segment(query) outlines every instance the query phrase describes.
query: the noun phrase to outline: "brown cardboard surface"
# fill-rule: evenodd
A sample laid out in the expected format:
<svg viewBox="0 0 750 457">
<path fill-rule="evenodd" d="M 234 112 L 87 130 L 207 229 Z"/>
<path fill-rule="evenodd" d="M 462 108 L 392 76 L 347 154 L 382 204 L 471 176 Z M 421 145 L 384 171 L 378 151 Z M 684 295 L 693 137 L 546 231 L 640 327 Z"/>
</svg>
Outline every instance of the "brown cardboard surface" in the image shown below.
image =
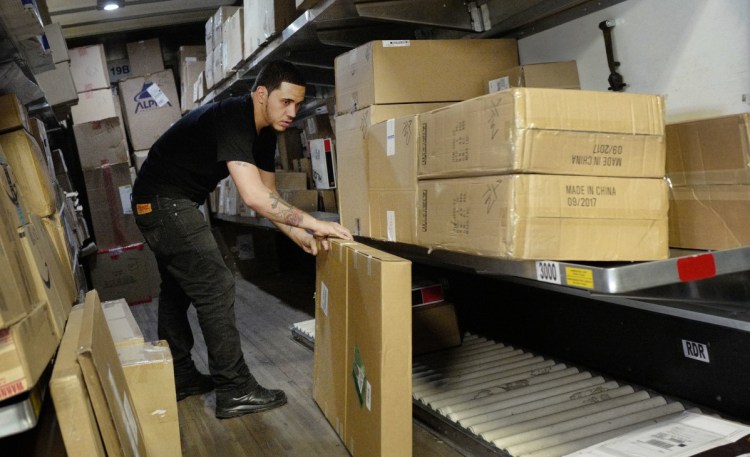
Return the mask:
<svg viewBox="0 0 750 457">
<path fill-rule="evenodd" d="M 133 457 L 147 455 L 140 424 L 136 415 L 132 397 L 110 333 L 102 311 L 97 291 L 90 291 L 86 296 L 80 334 L 77 360 L 81 368 L 103 438 L 104 444 L 108 455 Z"/>
<path fill-rule="evenodd" d="M 455 347 L 461 345 L 461 337 L 454 305 L 446 301 L 412 307 L 412 350 L 414 355 Z"/>
<path fill-rule="evenodd" d="M 71 107 L 71 113 L 74 124 L 80 124 L 107 119 L 118 116 L 118 111 L 115 98 L 110 88 L 105 88 L 78 93 L 78 103 Z"/>
<path fill-rule="evenodd" d="M 669 244 L 673 247 L 691 249 L 719 250 L 736 248 L 750 245 L 750 185 L 744 184 L 735 185 L 703 185 L 674 187 L 670 189 L 669 226 Z"/>
<path fill-rule="evenodd" d="M 102 302 L 101 305 L 114 342 L 116 347 L 135 345 L 141 345 L 144 341 L 144 337 L 139 326 L 134 317 L 129 305 L 126 300 L 121 298 Z"/>
<path fill-rule="evenodd" d="M 229 71 L 233 70 L 241 64 L 244 58 L 243 50 L 244 38 L 244 21 L 243 8 L 239 8 L 226 19 L 222 25 L 222 39 L 225 45 L 225 51 L 223 55 L 223 66 Z"/>
<path fill-rule="evenodd" d="M 294 164 L 294 160 L 302 158 L 304 156 L 300 129 L 294 127 L 290 127 L 277 135 L 277 145 L 279 153 L 279 164 L 282 170 L 295 170 Z"/>
<path fill-rule="evenodd" d="M 50 149 L 46 126 L 42 120 L 36 117 L 30 117 L 29 120 L 30 132 L 35 139 L 42 152 L 42 156 L 44 157 L 44 164 L 48 172 L 49 176 L 55 176 L 54 167 L 52 161 L 51 149 Z"/>
<path fill-rule="evenodd" d="M 61 62 L 55 63 L 55 68 L 35 75 L 35 79 L 43 93 L 48 104 L 52 106 L 77 103 L 79 99 L 72 76 L 70 64 L 67 60 Z"/>
<path fill-rule="evenodd" d="M 517 42 L 512 39 L 458 40 L 392 40 L 372 41 L 336 57 L 334 64 L 337 113 L 341 114 L 360 110 L 372 105 L 456 101 L 469 99 L 487 93 L 486 81 L 499 71 L 518 64 Z"/>
<path fill-rule="evenodd" d="M 151 301 L 158 294 L 159 282 L 158 270 L 153 254 L 143 242 L 106 251 L 102 250 L 89 257 L 89 265 L 92 285 L 104 300 L 115 300 L 123 297 L 130 305 Z"/>
<path fill-rule="evenodd" d="M 322 206 L 321 210 L 327 212 L 334 213 L 338 212 L 337 200 L 336 191 L 332 189 L 328 190 L 319 190 L 317 191 L 320 197 L 320 201 L 322 202 Z"/>
<path fill-rule="evenodd" d="M 33 309 L 25 318 L 7 328 L 0 329 L 0 401 L 31 389 L 37 382 L 40 376 L 51 360 L 58 346 L 60 339 L 54 330 L 51 321 L 49 310 L 45 303 L 40 302 L 35 305 Z"/>
<path fill-rule="evenodd" d="M 182 454 L 172 359 L 171 353 L 166 341 L 156 341 L 118 347 L 117 351 L 129 390 L 132 396 L 135 411 L 142 429 L 145 448 L 149 456 L 180 457 Z"/>
<path fill-rule="evenodd" d="M 418 201 L 416 189 L 408 190 L 371 190 L 369 194 L 371 230 L 370 238 L 412 244 L 417 244 L 417 207 Z"/>
<path fill-rule="evenodd" d="M 99 89 L 109 88 L 110 84 L 104 47 L 101 43 L 96 45 L 86 46 L 69 49 L 68 54 L 71 66 L 71 70 L 76 89 L 78 93 Z"/>
<path fill-rule="evenodd" d="M 150 39 L 127 43 L 126 48 L 130 69 L 131 76 L 141 76 L 162 71 L 165 69 L 163 60 L 161 46 L 158 38 L 152 38 Z"/>
<path fill-rule="evenodd" d="M 304 211 L 310 212 L 318 210 L 318 191 L 314 189 L 299 189 L 297 190 L 279 190 L 279 194 L 283 200 Z"/>
<path fill-rule="evenodd" d="M 82 372 L 77 360 L 79 339 L 83 314 L 83 304 L 74 306 L 71 311 L 64 334 L 57 353 L 50 383 L 50 389 L 65 448 L 68 455 L 105 457 L 105 452 L 90 399 L 85 384 Z"/>
<path fill-rule="evenodd" d="M 18 192 L 27 206 L 29 211 L 43 217 L 51 214 L 55 211 L 52 181 L 47 170 L 45 159 L 41 150 L 32 136 L 24 130 L 17 130 L 0 135 L 0 147 L 15 176 Z"/>
<path fill-rule="evenodd" d="M 120 97 L 128 134 L 133 150 L 142 150 L 149 149 L 159 136 L 181 117 L 178 94 L 173 74 L 171 69 L 149 74 L 151 75 L 130 78 L 119 82 Z M 158 92 L 154 98 L 153 92 Z"/>
<path fill-rule="evenodd" d="M 284 171 L 276 171 L 275 174 L 276 188 L 279 190 L 302 190 L 307 189 L 307 177 L 304 172 Z"/>
<path fill-rule="evenodd" d="M 205 60 L 192 60 L 183 62 L 180 65 L 181 72 L 180 89 L 180 100 L 181 112 L 184 113 L 192 109 L 195 105 L 193 93 L 194 91 L 196 81 L 197 82 L 205 67 Z"/>
<path fill-rule="evenodd" d="M 29 121 L 27 111 L 15 94 L 11 93 L 8 94 L 0 95 L 0 133 L 6 132 L 19 129 L 24 129 L 29 130 Z"/>
<path fill-rule="evenodd" d="M 419 151 L 419 115 L 411 115 L 388 120 L 375 124 L 369 129 L 367 137 L 368 163 L 368 181 L 370 190 L 417 190 L 417 159 Z"/>
<path fill-rule="evenodd" d="M 418 178 L 483 175 L 521 172 L 602 176 L 663 177 L 665 172 L 665 152 L 663 114 L 663 98 L 654 95 L 533 88 L 514 88 L 454 104 L 420 116 L 421 148 L 418 165 Z"/>
<path fill-rule="evenodd" d="M 666 174 L 673 186 L 712 184 L 750 184 L 750 113 L 728 116 L 724 116 L 680 123 L 666 125 Z"/>
<path fill-rule="evenodd" d="M 0 146 L 0 188 L 2 191 L 0 194 L 0 216 L 2 216 L 2 224 L 0 224 L 0 231 L 4 232 L 8 238 L 12 238 L 14 230 L 21 226 L 26 222 L 29 212 L 25 204 L 21 199 L 18 189 L 18 185 L 13 171 L 8 164 L 3 162 L 4 156 Z"/>
<path fill-rule="evenodd" d="M 529 87 L 548 88 L 571 89 L 580 89 L 580 84 L 578 74 L 577 66 L 575 61 L 566 61 L 562 62 L 554 62 L 523 65 L 514 67 L 498 72 L 488 83 L 488 89 L 489 93 L 495 92 L 513 87 Z"/>
<path fill-rule="evenodd" d="M 245 58 L 249 57 L 256 49 L 278 34 L 294 21 L 298 15 L 295 6 L 294 0 L 246 0 L 243 2 L 244 16 L 244 54 Z"/>
<path fill-rule="evenodd" d="M 123 131 L 118 116 L 105 119 L 77 124 L 72 127 L 75 136 L 79 159 L 83 170 L 89 170 L 98 168 L 105 164 L 130 163 L 126 139 L 123 135 Z"/>
<path fill-rule="evenodd" d="M 412 455 L 411 366 L 411 262 L 363 245 L 349 245 L 347 259 L 347 285 L 348 292 L 346 370 L 347 370 L 345 444 L 353 456 L 393 456 L 408 457 Z"/>
<path fill-rule="evenodd" d="M 596 177 L 557 175 L 504 175 L 419 181 L 418 244 L 426 247 L 508 258 L 583 261 L 658 260 L 668 256 L 667 229 L 668 191 L 666 181 L 662 179 Z"/>
<path fill-rule="evenodd" d="M 345 248 L 346 242 L 339 240 L 331 240 L 331 251 L 321 251 L 316 258 L 316 275 L 315 340 L 313 378 L 313 398 L 338 435 L 343 439 L 345 435 L 346 413 L 345 396 L 348 368 L 346 364 L 347 318 L 347 252 Z"/>
<path fill-rule="evenodd" d="M 447 103 L 375 105 L 353 113 L 336 116 L 335 126 L 336 134 L 337 184 L 339 191 L 339 211 L 341 223 L 351 230 L 353 234 L 363 236 L 371 236 L 369 211 L 367 137 L 367 132 L 370 126 L 389 119 L 427 111 L 446 106 Z"/>
<path fill-rule="evenodd" d="M 60 212 L 56 214 L 42 218 L 41 222 L 48 235 L 51 246 L 56 256 L 62 272 L 63 278 L 68 278 L 69 283 L 74 285 L 74 275 L 72 271 L 74 262 L 74 253 L 77 248 L 77 242 L 75 239 L 76 235 L 70 232 L 63 224 L 63 219 Z"/>
</svg>

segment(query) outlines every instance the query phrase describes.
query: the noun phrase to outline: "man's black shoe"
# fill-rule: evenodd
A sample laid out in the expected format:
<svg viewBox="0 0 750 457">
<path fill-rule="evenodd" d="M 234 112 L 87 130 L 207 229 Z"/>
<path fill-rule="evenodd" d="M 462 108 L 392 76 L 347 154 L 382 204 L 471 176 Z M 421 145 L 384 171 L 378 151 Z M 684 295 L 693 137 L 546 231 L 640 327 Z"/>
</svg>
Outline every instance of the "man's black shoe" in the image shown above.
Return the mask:
<svg viewBox="0 0 750 457">
<path fill-rule="evenodd" d="M 178 402 L 190 396 L 197 395 L 209 392 L 215 388 L 211 376 L 198 373 L 185 380 L 176 379 L 176 397 Z"/>
<path fill-rule="evenodd" d="M 284 405 L 287 401 L 286 395 L 282 390 L 274 389 L 267 389 L 259 386 L 248 394 L 238 397 L 224 396 L 217 393 L 216 418 L 230 418 L 268 410 Z"/>
</svg>

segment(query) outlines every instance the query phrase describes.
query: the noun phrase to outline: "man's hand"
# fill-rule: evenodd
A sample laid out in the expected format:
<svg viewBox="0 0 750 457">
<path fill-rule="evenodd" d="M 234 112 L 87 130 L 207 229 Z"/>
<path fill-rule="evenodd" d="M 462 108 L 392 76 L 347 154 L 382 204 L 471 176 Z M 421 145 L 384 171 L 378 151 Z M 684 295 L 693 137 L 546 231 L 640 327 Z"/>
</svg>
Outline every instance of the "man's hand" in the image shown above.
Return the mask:
<svg viewBox="0 0 750 457">
<path fill-rule="evenodd" d="M 307 253 L 316 256 L 319 250 L 317 241 L 312 235 L 308 233 L 304 230 L 298 228 L 290 227 L 289 237 L 300 247 Z"/>
<path fill-rule="evenodd" d="M 338 223 L 330 221 L 324 221 L 316 220 L 315 225 L 311 231 L 314 237 L 324 242 L 324 248 L 327 250 L 326 246 L 328 238 L 338 238 L 348 240 L 352 240 L 353 238 L 351 232 L 345 227 Z"/>
</svg>

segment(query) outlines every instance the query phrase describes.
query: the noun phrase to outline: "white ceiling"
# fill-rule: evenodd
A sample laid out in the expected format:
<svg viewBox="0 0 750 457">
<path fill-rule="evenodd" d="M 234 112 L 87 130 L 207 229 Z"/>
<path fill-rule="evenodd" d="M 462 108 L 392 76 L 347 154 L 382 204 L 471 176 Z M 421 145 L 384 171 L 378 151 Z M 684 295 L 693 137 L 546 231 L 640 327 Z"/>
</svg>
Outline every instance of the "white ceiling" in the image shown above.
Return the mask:
<svg viewBox="0 0 750 457">
<path fill-rule="evenodd" d="M 125 7 L 114 11 L 97 11 L 96 0 L 44 0 L 52 23 L 61 23 L 64 35 L 67 39 L 114 33 L 131 32 L 146 29 L 155 29 L 183 24 L 204 22 L 221 6 L 235 5 L 236 0 L 125 0 Z"/>
</svg>

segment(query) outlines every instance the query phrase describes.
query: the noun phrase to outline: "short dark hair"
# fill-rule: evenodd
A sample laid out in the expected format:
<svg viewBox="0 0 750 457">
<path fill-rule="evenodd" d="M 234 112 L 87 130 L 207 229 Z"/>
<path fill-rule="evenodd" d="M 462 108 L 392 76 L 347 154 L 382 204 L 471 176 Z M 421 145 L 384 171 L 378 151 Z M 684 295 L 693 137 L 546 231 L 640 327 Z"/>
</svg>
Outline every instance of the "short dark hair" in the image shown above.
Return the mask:
<svg viewBox="0 0 750 457">
<path fill-rule="evenodd" d="M 289 62 L 280 60 L 281 61 L 273 61 L 268 63 L 262 67 L 252 87 L 252 93 L 256 90 L 258 86 L 262 86 L 266 87 L 269 93 L 276 89 L 278 89 L 283 82 L 287 82 L 296 85 L 304 87 L 306 83 L 304 77 L 298 68 Z"/>
</svg>

